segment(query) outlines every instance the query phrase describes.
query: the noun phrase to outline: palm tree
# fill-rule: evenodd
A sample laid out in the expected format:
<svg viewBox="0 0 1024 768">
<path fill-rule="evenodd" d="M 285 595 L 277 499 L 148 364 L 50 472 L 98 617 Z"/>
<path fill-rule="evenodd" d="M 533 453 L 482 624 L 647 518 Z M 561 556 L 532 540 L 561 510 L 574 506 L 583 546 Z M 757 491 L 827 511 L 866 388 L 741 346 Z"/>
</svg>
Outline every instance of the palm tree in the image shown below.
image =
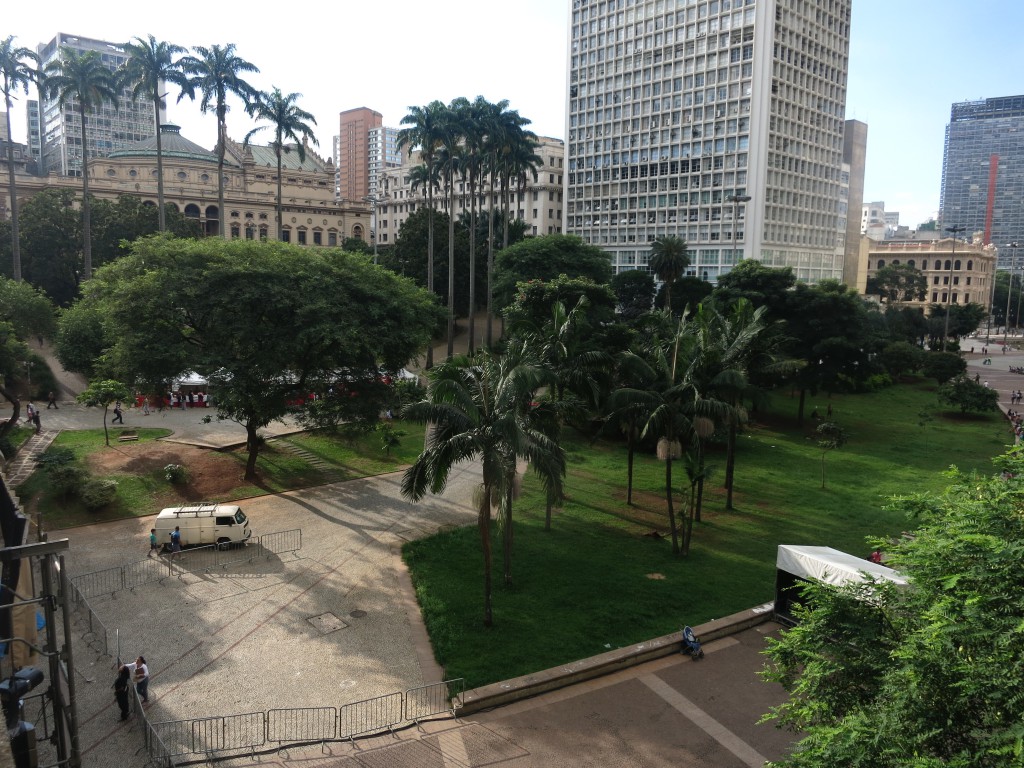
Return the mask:
<svg viewBox="0 0 1024 768">
<path fill-rule="evenodd" d="M 121 83 L 132 88 L 132 98 L 137 101 L 143 95 L 152 102 L 154 110 L 154 121 L 156 136 L 157 164 L 158 224 L 160 232 L 166 230 L 164 195 L 164 183 L 160 113 L 161 108 L 166 108 L 166 102 L 160 88 L 171 82 L 180 88 L 179 102 L 185 95 L 194 98 L 194 90 L 179 61 L 174 60 L 174 56 L 187 52 L 184 47 L 158 40 L 150 33 L 148 40 L 138 37 L 123 46 L 128 58 L 119 75 Z"/>
<path fill-rule="evenodd" d="M 484 171 L 486 137 L 489 130 L 488 119 L 492 105 L 481 96 L 477 96 L 474 102 L 464 104 L 462 117 L 463 135 L 466 163 L 467 186 L 470 197 L 470 223 L 469 299 L 468 354 L 473 355 L 475 347 L 476 278 L 476 218 L 478 198 L 477 189 Z"/>
<path fill-rule="evenodd" d="M 225 225 L 224 182 L 224 169 L 227 139 L 226 120 L 228 95 L 233 94 L 241 99 L 247 106 L 256 96 L 256 90 L 240 77 L 245 73 L 259 73 L 259 68 L 235 54 L 235 45 L 231 43 L 224 46 L 214 45 L 210 47 L 195 46 L 193 49 L 199 56 L 187 56 L 180 61 L 181 68 L 191 77 L 191 86 L 202 93 L 200 108 L 203 113 L 214 111 L 217 119 L 218 139 L 217 147 L 218 165 L 218 211 L 222 236 L 226 238 L 230 235 Z"/>
<path fill-rule="evenodd" d="M 96 51 L 88 51 L 80 54 L 65 46 L 61 52 L 60 58 L 48 64 L 45 70 L 44 92 L 56 99 L 60 110 L 76 104 L 81 122 L 82 172 L 83 195 L 82 206 L 83 274 L 85 281 L 92 278 L 91 217 L 88 178 L 87 112 L 94 111 L 104 102 L 116 103 L 118 96 L 115 76 Z"/>
<path fill-rule="evenodd" d="M 36 70 L 33 64 L 38 65 L 38 56 L 27 48 L 14 46 L 14 36 L 10 36 L 0 42 L 0 84 L 5 102 L 6 136 L 11 137 L 11 128 L 10 117 L 13 104 L 13 93 L 21 88 L 27 95 L 31 81 L 36 79 Z M 12 276 L 15 281 L 22 280 L 17 192 L 15 176 L 14 151 L 13 141 L 7 140 L 8 181 L 11 216 L 12 258 Z"/>
<path fill-rule="evenodd" d="M 455 177 L 461 175 L 465 166 L 465 159 L 463 143 L 464 135 L 463 115 L 468 101 L 461 97 L 452 101 L 447 107 L 442 121 L 440 147 L 438 153 L 439 165 L 447 193 L 449 213 L 448 306 L 447 359 L 454 357 L 455 316 L 454 301 L 455 246 L 454 226 L 455 222 Z"/>
<path fill-rule="evenodd" d="M 438 167 L 438 150 L 442 142 L 442 124 L 446 108 L 442 102 L 435 100 L 424 107 L 410 106 L 409 113 L 401 121 L 402 125 L 409 126 L 400 130 L 397 145 L 400 150 L 407 146 L 410 156 L 414 148 L 419 147 L 420 158 L 424 172 L 422 182 L 426 185 L 428 218 L 427 289 L 434 294 L 434 192 L 438 185 L 439 174 Z M 433 368 L 433 348 L 431 343 L 427 348 L 426 357 L 426 369 Z"/>
<path fill-rule="evenodd" d="M 656 239 L 652 244 L 649 264 L 650 268 L 660 280 L 665 283 L 665 309 L 671 312 L 671 287 L 685 272 L 686 268 L 691 264 L 685 241 L 676 236 L 665 236 Z"/>
<path fill-rule="evenodd" d="M 277 200 L 278 240 L 283 240 L 282 179 L 282 156 L 293 148 L 285 144 L 285 140 L 290 139 L 295 142 L 295 149 L 301 162 L 305 161 L 305 142 L 311 139 L 314 145 L 318 143 L 308 122 L 317 124 L 313 115 L 297 106 L 296 102 L 302 95 L 297 93 L 284 94 L 275 86 L 270 93 L 260 93 L 250 102 L 249 113 L 257 119 L 265 120 L 270 124 L 256 127 L 247 134 L 243 143 L 247 147 L 253 135 L 269 128 L 273 130 L 275 137 L 272 144 L 277 160 Z"/>
<path fill-rule="evenodd" d="M 441 493 L 445 489 L 451 469 L 462 462 L 479 459 L 482 467 L 481 492 L 477 498 L 477 520 L 484 562 L 484 625 L 490 627 L 493 622 L 491 595 L 492 552 L 491 543 L 491 506 L 507 504 L 518 458 L 528 460 L 547 489 L 556 486 L 565 471 L 565 454 L 561 447 L 535 425 L 530 404 L 536 391 L 548 382 L 550 376 L 539 363 L 526 342 L 512 343 L 503 356 L 497 357 L 485 351 L 473 358 L 460 356 L 444 362 L 433 369 L 426 399 L 405 409 L 403 417 L 432 424 L 426 447 L 402 479 L 402 494 L 417 501 L 428 492 Z M 511 525 L 509 506 L 505 510 L 507 527 Z"/>
</svg>

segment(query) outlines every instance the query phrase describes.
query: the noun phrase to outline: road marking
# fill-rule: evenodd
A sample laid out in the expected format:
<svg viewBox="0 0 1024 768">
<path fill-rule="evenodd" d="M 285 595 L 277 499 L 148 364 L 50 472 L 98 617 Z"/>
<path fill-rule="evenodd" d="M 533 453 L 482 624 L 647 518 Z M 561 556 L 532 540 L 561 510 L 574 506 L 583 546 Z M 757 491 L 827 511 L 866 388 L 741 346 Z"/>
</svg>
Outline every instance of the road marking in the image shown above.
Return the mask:
<svg viewBox="0 0 1024 768">
<path fill-rule="evenodd" d="M 751 768 L 762 768 L 768 760 L 740 738 L 661 679 L 654 675 L 646 675 L 638 678 L 657 695 L 690 720 L 738 758 Z"/>
</svg>

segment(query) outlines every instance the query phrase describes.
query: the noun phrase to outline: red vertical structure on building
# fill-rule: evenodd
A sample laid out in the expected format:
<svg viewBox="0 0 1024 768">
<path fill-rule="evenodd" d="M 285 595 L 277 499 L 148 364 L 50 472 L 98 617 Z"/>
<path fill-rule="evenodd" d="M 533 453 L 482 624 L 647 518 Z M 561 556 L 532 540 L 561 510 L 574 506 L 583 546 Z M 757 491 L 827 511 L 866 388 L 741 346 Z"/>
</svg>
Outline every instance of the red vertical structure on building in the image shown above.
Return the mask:
<svg viewBox="0 0 1024 768">
<path fill-rule="evenodd" d="M 990 161 L 985 221 L 984 238 L 983 243 L 987 245 L 991 243 L 991 237 L 998 169 L 999 155 L 991 154 Z"/>
</svg>

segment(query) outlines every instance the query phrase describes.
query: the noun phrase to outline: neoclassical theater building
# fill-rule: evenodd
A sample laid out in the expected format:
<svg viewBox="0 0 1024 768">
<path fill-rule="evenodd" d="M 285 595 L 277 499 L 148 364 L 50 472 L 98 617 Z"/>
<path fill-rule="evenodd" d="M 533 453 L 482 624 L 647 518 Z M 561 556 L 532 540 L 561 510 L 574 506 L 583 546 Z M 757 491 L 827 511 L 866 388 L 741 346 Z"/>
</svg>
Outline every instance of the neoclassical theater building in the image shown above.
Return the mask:
<svg viewBox="0 0 1024 768">
<path fill-rule="evenodd" d="M 276 240 L 277 160 L 273 147 L 241 144 L 228 139 L 225 160 L 225 215 L 218 210 L 217 155 L 182 136 L 177 125 L 161 125 L 165 204 L 198 221 L 209 236 L 227 231 L 234 238 Z M 369 241 L 371 234 L 371 210 L 367 202 L 335 199 L 335 166 L 306 146 L 303 161 L 293 144 L 282 157 L 283 240 L 307 246 L 337 246 L 350 237 Z M 138 195 L 147 202 L 157 203 L 157 139 L 153 137 L 88 161 L 90 193 L 98 198 L 114 198 L 124 194 Z M 72 176 L 32 174 L 33 164 L 15 144 L 15 166 L 18 199 L 22 205 L 38 191 L 51 188 L 69 188 L 81 194 L 81 179 Z M 0 215 L 9 217 L 10 203 L 7 184 L 0 189 Z M 0 159 L 4 180 L 7 176 L 6 145 Z"/>
</svg>

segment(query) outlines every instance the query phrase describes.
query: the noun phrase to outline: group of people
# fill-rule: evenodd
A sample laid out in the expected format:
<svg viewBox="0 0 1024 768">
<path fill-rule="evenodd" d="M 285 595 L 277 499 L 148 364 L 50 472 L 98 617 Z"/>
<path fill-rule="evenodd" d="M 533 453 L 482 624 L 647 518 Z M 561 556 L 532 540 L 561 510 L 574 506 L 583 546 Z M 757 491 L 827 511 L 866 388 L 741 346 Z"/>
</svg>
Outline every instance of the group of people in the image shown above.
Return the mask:
<svg viewBox="0 0 1024 768">
<path fill-rule="evenodd" d="M 148 704 L 149 669 L 144 657 L 139 655 L 134 662 L 119 665 L 117 677 L 112 686 L 116 700 L 120 710 L 120 720 L 127 720 L 130 712 L 129 701 L 130 686 L 133 681 L 142 704 Z"/>
<path fill-rule="evenodd" d="M 1011 390 L 1010 395 L 1010 399 L 1011 405 L 1019 405 L 1024 399 L 1024 393 L 1020 390 Z"/>
<path fill-rule="evenodd" d="M 36 434 L 40 433 L 41 429 L 41 421 L 38 407 L 36 406 L 30 401 L 26 405 L 25 409 L 26 413 L 26 422 L 33 425 Z"/>
<path fill-rule="evenodd" d="M 1024 415 L 1012 409 L 1007 409 L 1007 416 L 1011 423 L 1015 435 L 1016 441 L 1018 443 L 1024 440 Z"/>
</svg>

